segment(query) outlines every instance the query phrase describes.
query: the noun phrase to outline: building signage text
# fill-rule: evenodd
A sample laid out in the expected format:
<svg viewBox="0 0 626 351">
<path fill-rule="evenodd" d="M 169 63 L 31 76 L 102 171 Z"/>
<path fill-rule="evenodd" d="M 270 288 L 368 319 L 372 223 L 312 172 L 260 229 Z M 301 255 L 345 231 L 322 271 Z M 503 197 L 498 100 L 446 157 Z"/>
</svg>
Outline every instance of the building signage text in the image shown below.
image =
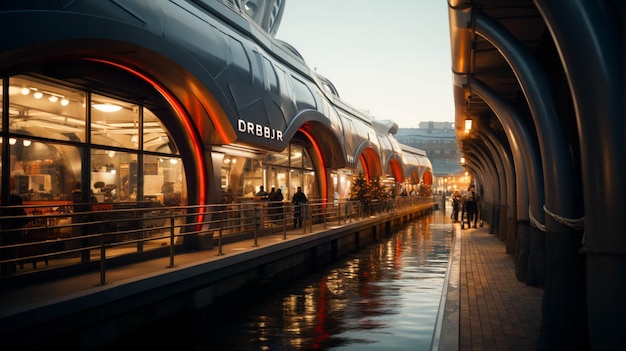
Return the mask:
<svg viewBox="0 0 626 351">
<path fill-rule="evenodd" d="M 270 140 L 274 140 L 283 141 L 282 131 L 277 130 L 269 127 L 254 123 L 245 121 L 239 118 L 238 123 L 238 131 L 242 133 L 246 133 L 250 134 Z"/>
</svg>

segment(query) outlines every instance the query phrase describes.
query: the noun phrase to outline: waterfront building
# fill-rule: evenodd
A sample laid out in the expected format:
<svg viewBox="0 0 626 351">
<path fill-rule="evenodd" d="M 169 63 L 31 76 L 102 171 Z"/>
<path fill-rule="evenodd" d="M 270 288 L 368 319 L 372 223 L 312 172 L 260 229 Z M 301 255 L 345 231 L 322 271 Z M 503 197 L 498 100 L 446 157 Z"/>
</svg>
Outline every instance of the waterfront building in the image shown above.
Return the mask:
<svg viewBox="0 0 626 351">
<path fill-rule="evenodd" d="M 458 146 L 454 123 L 452 122 L 445 122 L 425 121 L 419 123 L 419 128 L 399 128 L 396 137 L 400 143 L 425 151 L 428 158 L 431 162 L 435 179 L 433 183 L 435 192 L 440 193 L 446 188 L 448 195 L 457 189 L 465 190 L 469 185 L 471 178 L 463 167 L 461 161 L 462 155 Z"/>
<path fill-rule="evenodd" d="M 247 1 L 245 7 L 238 1 L 152 1 L 128 0 L 123 6 L 115 2 L 85 1 L 62 3 L 7 3 L 0 6 L 0 72 L 2 107 L 1 202 L 6 205 L 10 194 L 20 195 L 26 205 L 37 205 L 38 212 L 71 208 L 70 203 L 111 203 L 113 209 L 131 207 L 146 202 L 165 207 L 254 201 L 259 187 L 281 189 L 287 202 L 300 186 L 310 200 L 332 199 L 336 191 L 347 199 L 353 177 L 363 172 L 368 179 L 378 178 L 397 191 L 432 185 L 432 166 L 424 151 L 401 146 L 395 137 L 398 127 L 394 121 L 373 119 L 341 100 L 332 82 L 311 70 L 294 47 L 275 39 L 285 1 Z"/>
</svg>

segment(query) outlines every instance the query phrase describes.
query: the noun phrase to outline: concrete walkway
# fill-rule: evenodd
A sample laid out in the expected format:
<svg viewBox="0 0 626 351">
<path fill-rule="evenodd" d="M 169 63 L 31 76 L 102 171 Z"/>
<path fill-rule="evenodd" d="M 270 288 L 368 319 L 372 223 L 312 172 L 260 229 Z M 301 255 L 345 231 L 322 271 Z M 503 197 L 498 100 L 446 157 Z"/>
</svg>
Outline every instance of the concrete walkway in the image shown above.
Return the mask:
<svg viewBox="0 0 626 351">
<path fill-rule="evenodd" d="M 505 253 L 505 244 L 494 235 L 487 232 L 487 228 L 460 229 L 460 224 L 454 224 L 457 236 L 461 241 L 460 276 L 460 299 L 459 350 L 514 351 L 536 350 L 541 322 L 541 309 L 543 289 L 526 285 L 515 278 L 514 257 Z"/>
</svg>

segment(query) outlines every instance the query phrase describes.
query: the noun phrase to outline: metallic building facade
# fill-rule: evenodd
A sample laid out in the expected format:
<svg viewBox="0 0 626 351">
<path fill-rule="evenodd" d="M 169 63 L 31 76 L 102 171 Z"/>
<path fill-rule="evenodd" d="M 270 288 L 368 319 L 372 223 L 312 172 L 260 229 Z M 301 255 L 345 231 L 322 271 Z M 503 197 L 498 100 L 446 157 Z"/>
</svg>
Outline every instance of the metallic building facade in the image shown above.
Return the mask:
<svg viewBox="0 0 626 351">
<path fill-rule="evenodd" d="M 392 181 L 397 189 L 432 185 L 432 165 L 423 151 L 400 146 L 395 137 L 398 127 L 393 121 L 374 121 L 340 100 L 331 82 L 310 69 L 294 47 L 274 39 L 286 1 L 205 1 L 201 0 L 113 1 L 82 0 L 5 2 L 0 5 L 0 70 L 3 91 L 2 110 L 2 201 L 15 191 L 30 201 L 65 201 L 74 187 L 80 187 L 86 202 L 91 191 L 101 200 L 124 201 L 149 199 L 177 204 L 202 204 L 241 200 L 258 190 L 259 186 L 282 188 L 288 200 L 298 185 L 313 199 L 330 199 L 337 190 L 348 197 L 351 176 L 363 171 L 368 178 L 379 177 Z M 24 144 L 46 146 L 49 157 L 40 158 Z M 119 111 L 101 111 L 96 105 L 114 105 Z M 54 170 L 43 174 L 41 166 L 45 162 Z"/>
</svg>

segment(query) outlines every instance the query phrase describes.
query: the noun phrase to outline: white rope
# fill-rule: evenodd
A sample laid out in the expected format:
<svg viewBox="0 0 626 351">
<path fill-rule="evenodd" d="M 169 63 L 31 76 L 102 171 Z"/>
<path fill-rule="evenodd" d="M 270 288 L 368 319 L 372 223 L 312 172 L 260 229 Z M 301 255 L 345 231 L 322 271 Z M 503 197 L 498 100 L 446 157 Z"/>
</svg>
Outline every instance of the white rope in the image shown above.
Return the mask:
<svg viewBox="0 0 626 351">
<path fill-rule="evenodd" d="M 546 231 L 546 227 L 545 224 L 540 223 L 533 215 L 531 209 L 530 204 L 528 209 L 529 215 L 529 219 L 531 223 L 532 224 L 540 230 L 544 232 Z"/>
<path fill-rule="evenodd" d="M 556 221 L 569 227 L 576 230 L 584 230 L 584 217 L 583 217 L 576 219 L 571 219 L 560 216 L 548 210 L 544 203 L 543 209 L 545 213 L 553 217 Z"/>
</svg>

